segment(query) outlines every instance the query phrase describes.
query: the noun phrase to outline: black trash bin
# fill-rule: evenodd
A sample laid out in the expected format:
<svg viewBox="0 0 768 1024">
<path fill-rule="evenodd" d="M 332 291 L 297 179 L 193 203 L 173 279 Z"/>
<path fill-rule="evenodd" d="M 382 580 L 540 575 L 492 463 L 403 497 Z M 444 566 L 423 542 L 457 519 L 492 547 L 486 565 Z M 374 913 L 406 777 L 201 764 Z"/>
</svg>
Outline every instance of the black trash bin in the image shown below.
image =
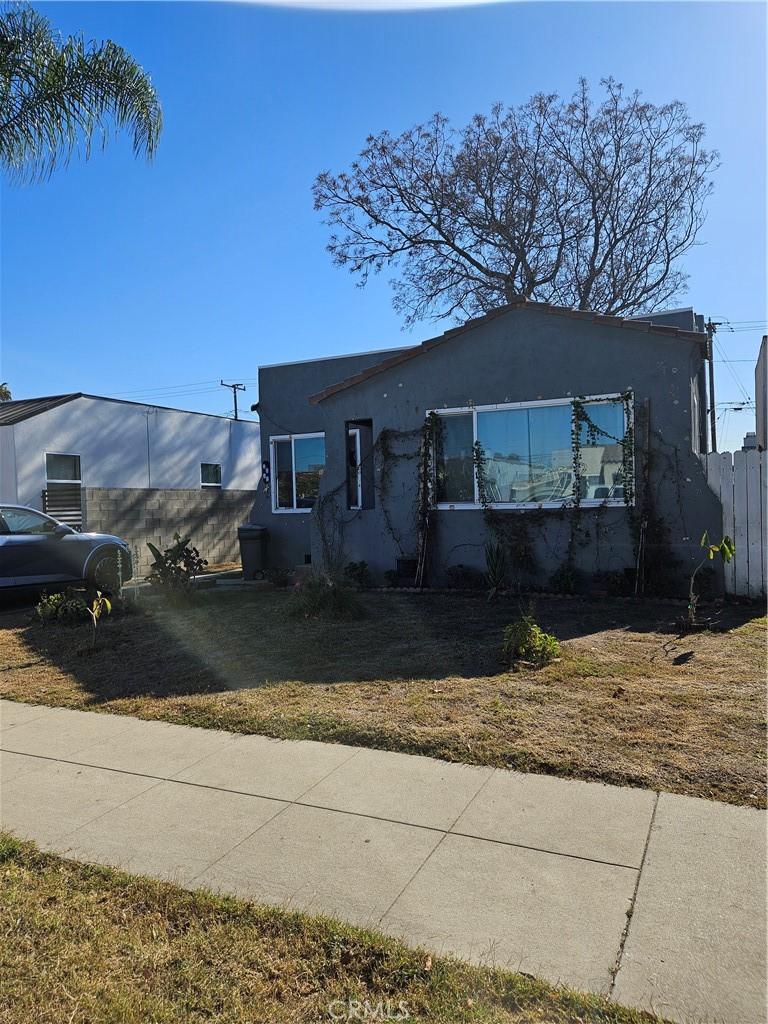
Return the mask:
<svg viewBox="0 0 768 1024">
<path fill-rule="evenodd" d="M 266 553 L 268 532 L 266 527 L 254 524 L 246 524 L 238 528 L 238 535 L 243 573 L 243 579 L 250 580 L 263 578 L 266 561 Z"/>
</svg>

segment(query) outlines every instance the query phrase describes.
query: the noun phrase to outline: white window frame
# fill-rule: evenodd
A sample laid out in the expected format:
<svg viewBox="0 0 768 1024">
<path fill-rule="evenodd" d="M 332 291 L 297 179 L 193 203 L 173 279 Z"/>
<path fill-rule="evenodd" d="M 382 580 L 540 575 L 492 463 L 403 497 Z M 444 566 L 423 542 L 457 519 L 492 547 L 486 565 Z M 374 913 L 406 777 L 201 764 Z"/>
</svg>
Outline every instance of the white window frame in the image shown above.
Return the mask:
<svg viewBox="0 0 768 1024">
<path fill-rule="evenodd" d="M 46 484 L 58 483 L 69 484 L 77 484 L 82 486 L 82 457 L 79 453 L 67 452 L 50 452 L 46 451 L 43 456 Z M 79 479 L 68 479 L 52 478 L 48 477 L 47 458 L 49 455 L 54 456 L 60 456 L 76 458 L 79 460 L 80 471 L 80 475 Z"/>
<path fill-rule="evenodd" d="M 361 453 L 361 432 L 359 427 L 348 427 L 348 438 L 354 436 L 355 440 L 356 482 L 357 502 L 348 506 L 349 510 L 358 511 L 362 509 L 362 476 Z M 349 466 L 347 463 L 347 474 L 349 474 Z"/>
<path fill-rule="evenodd" d="M 567 398 L 489 405 L 448 408 L 436 408 L 428 411 L 428 415 L 433 413 L 441 417 L 464 415 L 471 413 L 473 418 L 473 446 L 477 438 L 477 413 L 548 407 L 568 405 L 572 407 L 576 397 Z M 574 501 L 573 497 L 558 501 L 536 502 L 488 502 L 487 508 L 505 510 L 558 509 Z M 474 502 L 438 502 L 435 507 L 439 510 L 455 511 L 468 510 L 476 511 L 482 507 L 480 501 L 477 474 L 473 466 Z M 625 499 L 580 499 L 579 506 L 583 508 L 606 506 L 613 507 L 626 507 Z M 624 393 L 589 396 L 577 399 L 583 404 L 601 402 L 612 403 L 624 400 Z M 634 405 L 631 399 L 625 406 L 625 431 L 634 424 Z"/>
<path fill-rule="evenodd" d="M 221 476 L 222 478 L 222 464 L 218 463 L 200 463 L 200 484 L 201 488 L 222 489 Z M 203 465 L 212 466 L 218 466 L 219 469 L 220 483 L 208 483 L 203 481 L 202 476 L 202 471 Z"/>
<path fill-rule="evenodd" d="M 283 435 L 270 435 L 270 472 L 272 513 L 277 514 L 306 514 L 312 512 L 312 508 L 296 508 L 296 473 L 295 444 L 296 440 L 315 438 L 321 437 L 325 440 L 325 432 L 314 432 L 310 433 L 303 433 Z M 278 486 L 277 473 L 277 464 L 275 448 L 275 443 L 291 441 L 292 469 L 292 508 L 283 508 L 277 507 Z"/>
</svg>

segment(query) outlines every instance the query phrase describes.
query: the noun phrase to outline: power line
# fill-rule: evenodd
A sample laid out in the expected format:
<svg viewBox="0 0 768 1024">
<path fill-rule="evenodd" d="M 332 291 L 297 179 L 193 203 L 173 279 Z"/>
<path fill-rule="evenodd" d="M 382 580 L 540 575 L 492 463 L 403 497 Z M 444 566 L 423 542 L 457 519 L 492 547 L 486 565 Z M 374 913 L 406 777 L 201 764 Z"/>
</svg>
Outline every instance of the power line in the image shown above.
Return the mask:
<svg viewBox="0 0 768 1024">
<path fill-rule="evenodd" d="M 724 361 L 733 379 L 742 395 L 747 402 L 751 401 L 751 398 L 747 392 L 736 372 L 731 365 L 730 361 L 725 357 L 721 347 L 715 337 L 714 339 L 714 343 L 720 355 L 722 361 Z"/>
<path fill-rule="evenodd" d="M 194 382 L 183 384 L 159 386 L 141 388 L 130 391 L 113 393 L 117 395 L 145 394 L 156 393 L 165 393 L 185 388 L 195 388 L 206 385 L 215 385 L 219 382 L 215 380 L 205 380 L 207 381 Z"/>
</svg>

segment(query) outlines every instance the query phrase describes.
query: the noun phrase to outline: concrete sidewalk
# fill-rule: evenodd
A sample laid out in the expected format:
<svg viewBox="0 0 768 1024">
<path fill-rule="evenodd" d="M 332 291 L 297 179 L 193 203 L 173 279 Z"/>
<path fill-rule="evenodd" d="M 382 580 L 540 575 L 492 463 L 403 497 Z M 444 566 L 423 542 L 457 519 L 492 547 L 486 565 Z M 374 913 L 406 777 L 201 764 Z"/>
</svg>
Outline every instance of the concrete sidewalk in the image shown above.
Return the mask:
<svg viewBox="0 0 768 1024">
<path fill-rule="evenodd" d="M 1 826 L 60 854 L 297 909 L 325 913 L 476 962 L 493 963 L 615 998 L 620 1003 L 647 1009 L 680 1022 L 765 1024 L 765 813 L 669 794 L 453 764 L 420 757 L 321 743 L 280 741 L 111 716 L 0 701 Z"/>
</svg>

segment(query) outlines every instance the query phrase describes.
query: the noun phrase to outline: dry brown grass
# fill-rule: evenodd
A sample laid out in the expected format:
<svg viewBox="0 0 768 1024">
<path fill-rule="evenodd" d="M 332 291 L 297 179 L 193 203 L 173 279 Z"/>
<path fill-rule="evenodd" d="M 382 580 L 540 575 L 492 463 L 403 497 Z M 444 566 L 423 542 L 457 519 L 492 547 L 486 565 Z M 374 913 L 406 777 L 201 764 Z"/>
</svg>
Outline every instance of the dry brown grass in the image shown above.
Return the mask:
<svg viewBox="0 0 768 1024">
<path fill-rule="evenodd" d="M 534 611 L 540 624 L 563 640 L 563 658 L 543 670 L 508 673 L 500 661 L 501 628 L 521 611 L 517 600 L 488 604 L 482 595 L 418 595 L 371 593 L 361 596 L 369 615 L 363 621 L 298 623 L 285 617 L 285 593 L 202 593 L 194 606 L 129 616 L 105 623 L 96 655 L 82 656 L 87 629 L 30 625 L 28 610 L 9 610 L 0 616 L 0 695 L 19 700 L 113 712 L 285 738 L 309 738 L 421 753 L 447 759 L 648 787 L 755 806 L 765 806 L 765 619 L 749 608 L 727 608 L 716 631 L 679 637 L 674 626 L 679 606 L 539 598 Z"/>
<path fill-rule="evenodd" d="M 380 935 L 331 921 L 199 893 L 190 893 L 170 885 L 59 859 L 0 833 L 0 979 L 0 1019 L 7 1024 L 193 1024 L 215 1020 L 219 1024 L 311 1024 L 331 1020 L 328 1004 L 338 1016 L 350 1001 L 378 1006 L 397 1015 L 403 1002 L 412 1022 L 495 1024 L 651 1024 L 653 1017 L 623 1009 L 598 998 L 567 992 L 521 975 L 475 968 L 413 950 Z"/>
</svg>

